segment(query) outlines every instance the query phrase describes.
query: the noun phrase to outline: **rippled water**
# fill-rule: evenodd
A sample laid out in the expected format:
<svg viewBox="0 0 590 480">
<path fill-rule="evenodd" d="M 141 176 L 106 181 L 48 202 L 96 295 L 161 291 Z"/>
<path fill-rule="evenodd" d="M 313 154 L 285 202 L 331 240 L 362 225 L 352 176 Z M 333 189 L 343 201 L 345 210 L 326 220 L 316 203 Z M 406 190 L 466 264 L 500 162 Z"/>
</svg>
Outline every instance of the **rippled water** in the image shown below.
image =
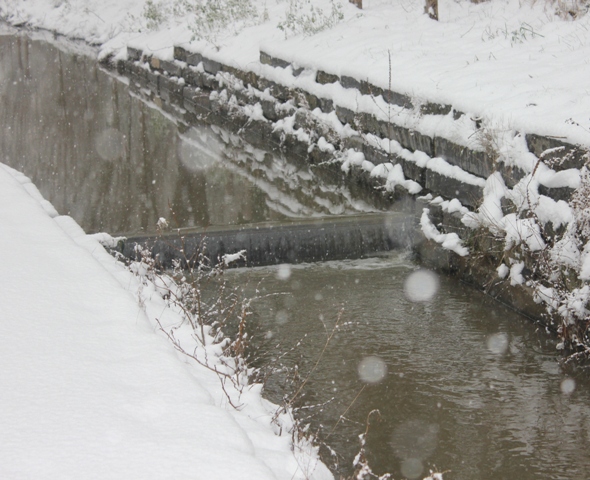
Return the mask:
<svg viewBox="0 0 590 480">
<path fill-rule="evenodd" d="M 368 438 L 368 456 L 376 472 L 392 472 L 395 478 L 419 478 L 431 468 L 451 471 L 445 479 L 553 479 L 590 478 L 589 434 L 590 430 L 590 386 L 585 378 L 567 379 L 558 366 L 554 339 L 521 317 L 458 282 L 441 277 L 436 294 L 428 301 L 411 301 L 432 290 L 432 281 L 413 285 L 413 295 L 407 295 L 410 276 L 418 270 L 402 252 L 386 258 L 291 267 L 289 276 L 274 268 L 229 272 L 233 280 L 258 290 L 255 321 L 263 324 L 258 336 L 265 349 L 268 364 L 277 361 L 276 345 L 288 353 L 279 361 L 289 366 L 298 365 L 303 379 L 314 364 L 341 311 L 340 326 L 305 389 L 305 405 L 323 405 L 309 410 L 314 428 L 321 429 L 328 442 L 339 454 L 339 472 L 350 473 L 350 463 L 360 447 L 356 436 L 364 431 L 368 413 L 378 408 L 381 422 L 374 416 Z M 292 389 L 280 372 L 268 381 L 267 390 L 276 401 Z M 568 393 L 567 381 L 576 387 Z M 291 350 L 302 339 L 301 346 Z"/>
<path fill-rule="evenodd" d="M 359 451 L 357 435 L 365 430 L 369 412 L 379 409 L 381 422 L 373 413 L 368 439 L 368 457 L 376 472 L 390 471 L 398 478 L 418 478 L 432 468 L 448 471 L 445 479 L 590 479 L 590 393 L 587 379 L 566 377 L 558 367 L 554 341 L 528 321 L 453 280 L 418 271 L 402 252 L 378 259 L 228 272 L 232 282 L 242 284 L 256 299 L 253 323 L 259 330 L 252 344 L 260 348 L 262 365 L 297 367 L 302 378 L 311 370 L 331 333 L 335 332 L 297 404 L 317 407 L 301 410 L 338 454 L 334 471 L 349 475 L 353 456 Z M 346 186 L 321 183 L 310 168 L 294 164 L 279 154 L 252 148 L 220 127 L 189 127 L 149 102 L 149 94 L 131 92 L 125 82 L 98 68 L 85 47 L 60 46 L 60 40 L 0 32 L 0 149 L 2 161 L 28 174 L 61 214 L 70 214 L 89 232 L 104 230 L 114 233 L 152 230 L 159 216 L 166 216 L 179 226 L 229 225 L 372 211 L 373 207 L 357 199 Z M 288 374 L 278 373 L 269 378 L 265 389 L 276 401 L 293 391 Z"/>
</svg>

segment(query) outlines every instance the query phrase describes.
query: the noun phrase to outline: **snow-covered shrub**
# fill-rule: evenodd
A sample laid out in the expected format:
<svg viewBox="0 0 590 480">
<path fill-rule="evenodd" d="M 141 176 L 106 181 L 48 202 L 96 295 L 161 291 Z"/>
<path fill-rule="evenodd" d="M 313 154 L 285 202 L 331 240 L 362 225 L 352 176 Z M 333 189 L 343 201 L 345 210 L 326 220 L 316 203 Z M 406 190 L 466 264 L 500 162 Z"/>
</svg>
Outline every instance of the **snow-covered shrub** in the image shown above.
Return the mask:
<svg viewBox="0 0 590 480">
<path fill-rule="evenodd" d="M 550 158 L 556 148 L 541 155 L 531 174 L 524 179 L 511 191 L 506 190 L 506 194 L 518 212 L 505 215 L 501 221 L 505 237 L 506 259 L 514 268 L 523 258 L 530 269 L 526 283 L 535 290 L 535 300 L 545 305 L 550 320 L 557 329 L 561 341 L 560 346 L 570 358 L 590 358 L 590 238 L 590 188 L 589 153 L 585 155 L 586 165 L 580 169 L 580 183 L 568 202 L 555 202 L 538 194 L 536 175 L 541 175 L 540 170 L 559 166 L 569 159 L 568 155 Z M 511 283 L 515 280 L 511 269 Z"/>
<path fill-rule="evenodd" d="M 590 7 L 590 1 L 586 0 L 557 0 L 552 2 L 555 8 L 555 14 L 559 17 L 565 20 L 575 20 L 580 18 L 585 15 L 589 11 Z"/>
<path fill-rule="evenodd" d="M 590 173 L 587 165 L 581 169 L 581 180 L 579 188 L 575 190 L 569 203 L 573 211 L 573 217 L 562 236 L 551 246 L 549 258 L 545 266 L 548 275 L 552 280 L 552 299 L 555 305 L 550 305 L 549 308 L 555 307 L 561 320 L 559 328 L 563 348 L 574 353 L 574 357 L 582 355 L 586 357 L 590 356 L 590 312 L 588 308 L 590 301 L 590 286 L 588 282 L 590 278 Z"/>
<path fill-rule="evenodd" d="M 258 23 L 260 15 L 252 0 L 205 0 L 194 5 L 194 19 L 191 24 L 191 29 L 196 38 L 203 39 L 216 44 L 220 35 L 225 34 L 229 32 L 235 35 L 248 26 Z"/>
<path fill-rule="evenodd" d="M 580 186 L 574 193 L 570 202 L 573 209 L 576 233 L 580 240 L 585 246 L 590 239 L 590 172 L 586 166 L 581 169 L 581 181 Z"/>
<path fill-rule="evenodd" d="M 521 22 L 520 24 L 510 25 L 506 24 L 502 27 L 496 28 L 494 29 L 490 26 L 487 27 L 482 34 L 482 40 L 493 40 L 497 38 L 503 38 L 509 41 L 511 46 L 524 43 L 525 41 L 544 36 L 537 32 L 533 26 L 526 22 Z"/>
<path fill-rule="evenodd" d="M 285 37 L 301 34 L 308 36 L 313 35 L 323 30 L 331 28 L 341 21 L 344 18 L 342 5 L 336 0 L 330 0 L 330 12 L 326 13 L 319 7 L 313 5 L 311 0 L 290 0 L 288 9 L 286 13 L 286 17 L 277 25 L 279 29 L 285 32 Z"/>
<path fill-rule="evenodd" d="M 153 30 L 157 28 L 168 16 L 168 12 L 166 8 L 161 4 L 157 4 L 152 0 L 146 0 L 144 7 L 143 15 L 147 22 L 147 29 Z"/>
<path fill-rule="evenodd" d="M 178 314 L 183 320 L 183 324 L 168 325 L 165 320 L 156 319 L 159 329 L 171 342 L 177 351 L 198 364 L 214 371 L 218 376 L 222 384 L 229 382 L 233 388 L 224 388 L 228 401 L 233 407 L 238 408 L 241 396 L 245 388 L 251 385 L 255 371 L 248 366 L 246 351 L 248 340 L 246 325 L 248 318 L 251 314 L 250 306 L 252 299 L 243 295 L 240 288 L 230 288 L 222 276 L 226 265 L 243 257 L 243 252 L 224 257 L 218 265 L 212 266 L 204 252 L 204 245 L 194 258 L 185 258 L 174 262 L 174 269 L 170 274 L 161 270 L 150 249 L 146 247 L 136 246 L 136 261 L 129 261 L 128 269 L 142 281 L 142 288 L 138 295 L 140 306 L 145 303 L 143 299 L 159 297 L 165 306 Z M 232 330 L 232 336 L 226 336 L 226 330 Z M 185 252 L 183 247 L 179 253 Z"/>
<path fill-rule="evenodd" d="M 181 17 L 194 10 L 194 0 L 145 0 L 143 12 L 143 26 L 149 30 L 155 30 L 161 27 L 165 22 L 174 17 Z"/>
<path fill-rule="evenodd" d="M 258 23 L 260 16 L 258 11 L 252 0 L 146 0 L 143 13 L 147 28 L 153 30 L 158 28 L 165 22 L 172 18 L 182 19 L 188 17 L 188 24 L 195 38 L 207 40 L 214 45 L 218 43 L 219 37 L 226 35 L 235 35 L 248 26 Z"/>
<path fill-rule="evenodd" d="M 484 264 L 496 270 L 495 278 L 508 282 L 513 286 L 521 285 L 532 290 L 536 302 L 543 305 L 548 323 L 556 329 L 561 340 L 560 346 L 569 358 L 590 358 L 590 152 L 583 149 L 559 146 L 545 150 L 537 159 L 527 151 L 522 138 L 507 129 L 493 128 L 484 123 L 476 126 L 475 139 L 477 145 L 493 163 L 495 168 L 511 168 L 520 163 L 531 171 L 510 188 L 499 171 L 489 176 L 483 191 L 483 200 L 476 211 L 463 214 L 461 223 L 470 228 L 471 234 L 465 240 L 465 246 L 469 248 L 471 264 Z M 540 192 L 543 186 L 550 188 L 566 187 L 573 192 L 567 201 L 562 199 L 556 200 Z"/>
</svg>

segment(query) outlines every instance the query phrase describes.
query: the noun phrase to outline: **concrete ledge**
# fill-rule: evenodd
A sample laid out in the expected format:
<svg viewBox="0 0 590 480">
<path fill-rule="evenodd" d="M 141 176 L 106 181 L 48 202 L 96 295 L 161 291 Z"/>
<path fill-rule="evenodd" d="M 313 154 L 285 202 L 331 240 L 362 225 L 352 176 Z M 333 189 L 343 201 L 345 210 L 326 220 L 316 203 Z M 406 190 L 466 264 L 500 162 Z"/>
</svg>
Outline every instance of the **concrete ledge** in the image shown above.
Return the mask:
<svg viewBox="0 0 590 480">
<path fill-rule="evenodd" d="M 571 197 L 575 190 L 568 187 L 550 188 L 540 184 L 538 190 L 540 194 L 551 198 L 556 201 L 562 200 L 568 202 L 570 201 Z"/>
<path fill-rule="evenodd" d="M 316 81 L 321 84 L 330 84 L 340 82 L 340 77 L 336 75 L 325 72 L 321 70 L 318 70 L 316 77 Z"/>
<path fill-rule="evenodd" d="M 286 68 L 291 65 L 290 62 L 274 57 L 261 50 L 260 53 L 260 62 L 263 64 L 269 65 L 273 67 Z"/>
<path fill-rule="evenodd" d="M 334 111 L 341 122 L 350 125 L 362 133 L 371 134 L 397 141 L 402 147 L 414 152 L 420 151 L 433 158 L 441 151 L 449 162 L 476 174 L 484 175 L 491 171 L 489 165 L 481 166 L 482 154 L 461 148 L 444 139 L 434 138 L 393 123 L 376 119 L 373 115 L 355 112 L 334 104 L 331 100 L 318 97 L 301 89 L 294 90 L 250 72 L 243 72 L 207 58 L 200 54 L 192 54 L 179 47 L 175 51 L 178 62 L 165 62 L 151 56 L 150 61 L 151 71 L 128 62 L 122 70 L 129 69 L 132 74 L 145 75 L 147 87 L 155 94 L 182 107 L 184 102 L 184 108 L 192 115 L 206 115 L 209 122 L 222 115 L 217 121 L 223 123 L 223 116 L 232 117 L 231 122 L 224 121 L 233 132 L 242 130 L 254 144 L 259 145 L 264 137 L 276 141 L 280 150 L 290 155 L 305 159 L 314 164 L 330 161 L 329 156 L 323 151 L 298 139 L 296 135 L 274 132 L 273 127 L 255 122 L 245 126 L 250 121 L 238 112 L 228 110 L 228 106 L 206 97 L 209 91 L 228 89 L 229 95 L 234 95 L 239 106 L 260 103 L 264 117 L 271 123 L 297 113 L 294 128 L 303 128 L 310 133 L 312 141 L 324 135 L 339 150 L 345 147 L 334 132 L 330 133 L 329 127 L 296 112 L 297 107 L 307 111 L 319 108 L 323 111 Z M 368 160 L 375 164 L 388 162 L 401 164 L 405 177 L 417 182 L 434 194 L 452 198 L 457 196 L 466 205 L 473 207 L 481 196 L 480 191 L 419 167 L 415 163 L 393 155 L 388 155 L 368 145 L 360 136 L 356 141 Z M 261 59 L 267 64 L 285 66 L 282 62 L 261 51 Z M 341 81 L 335 76 L 331 76 L 325 72 L 319 72 L 320 81 Z M 181 72 L 186 85 L 172 77 L 159 72 Z M 367 82 L 356 81 L 362 90 L 373 89 Z M 386 96 L 391 93 L 378 89 L 375 93 Z M 262 90 L 267 90 L 273 99 L 262 95 Z M 181 59 L 186 59 L 186 64 L 194 65 L 184 68 Z M 243 91 L 244 86 L 252 87 L 253 91 Z M 140 56 L 138 52 L 132 52 L 135 57 Z M 286 107 L 291 102 L 297 106 Z M 231 77 L 219 77 L 220 73 Z M 230 85 L 237 81 L 235 89 Z"/>
<path fill-rule="evenodd" d="M 174 260 L 196 264 L 201 253 L 214 265 L 220 262 L 224 255 L 246 250 L 247 261 L 237 262 L 231 266 L 255 266 L 323 261 L 349 258 L 361 258 L 396 248 L 408 247 L 414 239 L 414 231 L 411 217 L 400 214 L 348 216 L 325 220 L 237 227 L 214 230 L 200 231 L 183 230 L 178 234 L 167 234 L 161 237 L 147 236 L 129 237 L 117 249 L 128 258 L 136 258 L 135 245 L 147 245 L 163 267 L 168 268 L 172 266 Z"/>
<path fill-rule="evenodd" d="M 493 159 L 488 157 L 484 152 L 471 149 L 456 144 L 442 137 L 435 137 L 433 141 L 434 145 L 434 156 L 440 157 L 446 160 L 449 164 L 455 165 L 472 174 L 484 178 L 486 178 L 493 173 L 496 169 Z"/>
<path fill-rule="evenodd" d="M 425 183 L 426 189 L 448 199 L 453 198 L 457 198 L 463 205 L 475 208 L 480 205 L 483 197 L 483 189 L 477 186 L 461 182 L 455 178 L 447 177 L 437 172 L 426 169 L 425 174 Z"/>
<path fill-rule="evenodd" d="M 188 51 L 184 48 L 180 46 L 174 46 L 173 53 L 173 57 L 174 59 L 179 60 L 183 62 L 187 62 L 187 59 L 190 53 L 189 51 Z"/>
<path fill-rule="evenodd" d="M 193 66 L 197 66 L 202 62 L 203 58 L 201 54 L 199 53 L 188 53 L 186 56 L 186 60 L 185 60 L 187 64 Z"/>
<path fill-rule="evenodd" d="M 339 120 L 364 134 L 371 134 L 397 141 L 404 148 L 413 152 L 422 152 L 431 157 L 441 157 L 451 164 L 481 178 L 486 178 L 496 170 L 501 172 L 508 186 L 513 186 L 526 174 L 520 169 L 497 164 L 483 152 L 467 148 L 441 137 L 432 137 L 396 124 L 377 119 L 371 114 L 354 112 L 301 89 L 294 90 L 251 72 L 245 72 L 205 57 L 198 53 L 191 53 L 180 47 L 175 47 L 175 56 L 180 62 L 168 62 L 149 56 L 151 70 L 146 70 L 139 62 L 129 61 L 122 63 L 117 67 L 155 93 L 179 104 L 186 102 L 185 108 L 193 115 L 207 115 L 211 121 L 213 114 L 230 114 L 226 107 L 206 98 L 208 92 L 221 89 L 219 73 L 230 75 L 244 86 L 249 86 L 261 92 L 267 88 L 272 98 L 257 96 L 239 89 L 231 91 L 239 105 L 260 103 L 264 116 L 271 124 L 297 112 L 296 108 L 311 110 L 318 108 L 325 112 L 335 111 Z M 414 163 L 371 147 L 360 135 L 353 140 L 354 148 L 364 153 L 366 158 L 375 165 L 387 162 L 400 164 L 406 177 L 419 183 L 428 191 L 446 198 L 457 198 L 465 205 L 475 209 L 482 195 L 481 189 L 419 167 Z M 260 145 L 264 136 L 278 141 L 281 150 L 295 156 L 308 159 L 310 163 L 318 164 L 328 160 L 324 151 L 301 142 L 292 134 L 274 134 L 272 127 L 254 122 L 246 128 L 247 118 L 240 120 L 240 114 L 234 120 L 234 130 L 242 128 L 253 143 Z M 534 153 L 547 156 L 547 148 L 555 149 L 550 160 L 559 162 L 561 168 L 569 167 L 572 161 L 577 165 L 586 159 L 580 150 L 557 140 L 535 135 L 526 135 L 527 142 Z M 341 78 L 328 72 L 318 71 L 318 83 L 340 82 L 348 88 L 357 88 L 360 93 L 396 98 L 395 103 L 410 105 L 409 99 L 394 92 L 383 90 L 364 81 L 345 76 Z M 296 127 L 315 133 L 310 137 L 330 136 L 328 127 L 309 121 L 297 113 Z M 261 63 L 280 68 L 289 68 L 291 64 L 260 51 Z M 541 187 L 542 193 L 555 199 L 568 199 L 572 189 L 549 189 Z M 452 111 L 450 106 L 428 103 L 423 107 L 429 112 L 436 111 L 446 114 Z M 130 49 L 127 56 L 131 59 L 149 59 L 138 50 Z M 186 86 L 170 77 L 159 72 L 177 73 L 183 76 Z M 332 142 L 338 149 L 349 148 L 345 142 Z M 193 67 L 184 68 L 182 61 Z M 224 88 L 232 88 L 223 80 Z M 284 108 L 290 101 L 294 106 Z"/>
<path fill-rule="evenodd" d="M 496 165 L 496 169 L 500 172 L 505 183 L 509 188 L 513 188 L 519 181 L 528 174 L 518 167 L 514 166 L 508 166 L 503 162 L 497 162 Z"/>
<path fill-rule="evenodd" d="M 129 61 L 139 61 L 142 57 L 143 53 L 142 50 L 131 47 L 127 47 L 127 57 Z"/>
<path fill-rule="evenodd" d="M 422 115 L 440 115 L 445 116 L 449 114 L 453 109 L 451 105 L 441 104 L 430 102 L 428 101 L 420 106 L 420 111 Z"/>
<path fill-rule="evenodd" d="M 528 149 L 552 168 L 557 171 L 564 170 L 571 168 L 581 168 L 590 159 L 585 151 L 577 146 L 569 144 L 557 138 L 532 134 L 525 134 Z"/>
</svg>

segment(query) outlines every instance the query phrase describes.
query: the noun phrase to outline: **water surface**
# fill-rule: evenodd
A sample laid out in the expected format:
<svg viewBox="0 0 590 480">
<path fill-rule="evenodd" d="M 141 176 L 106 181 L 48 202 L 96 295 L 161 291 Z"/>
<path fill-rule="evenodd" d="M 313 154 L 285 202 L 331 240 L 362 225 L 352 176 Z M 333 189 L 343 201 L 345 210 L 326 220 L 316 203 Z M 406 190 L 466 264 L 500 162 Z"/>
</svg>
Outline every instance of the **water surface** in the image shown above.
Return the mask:
<svg viewBox="0 0 590 480">
<path fill-rule="evenodd" d="M 374 417 L 368 437 L 368 456 L 376 473 L 392 472 L 395 478 L 417 478 L 431 469 L 450 470 L 445 479 L 557 479 L 590 478 L 590 386 L 586 378 L 575 378 L 575 390 L 568 394 L 567 376 L 560 371 L 553 339 L 528 321 L 451 278 L 441 278 L 438 292 L 431 301 L 410 302 L 403 283 L 417 268 L 403 252 L 383 258 L 292 267 L 287 272 L 274 268 L 230 272 L 236 281 L 249 286 L 250 293 L 259 297 L 255 304 L 256 322 L 263 324 L 258 343 L 263 344 L 268 365 L 298 366 L 303 379 L 312 368 L 338 317 L 340 326 L 329 344 L 317 370 L 310 376 L 302 404 L 319 406 L 301 412 L 311 415 L 312 425 L 339 454 L 338 472 L 350 474 L 350 463 L 359 449 L 357 436 L 364 431 L 368 413 L 378 408 L 382 421 Z M 275 402 L 294 392 L 287 376 L 279 372 L 267 381 L 267 391 Z M 384 378 L 371 384 L 361 379 L 378 380 L 383 372 Z M 280 358 L 275 345 L 286 354 Z"/>
</svg>

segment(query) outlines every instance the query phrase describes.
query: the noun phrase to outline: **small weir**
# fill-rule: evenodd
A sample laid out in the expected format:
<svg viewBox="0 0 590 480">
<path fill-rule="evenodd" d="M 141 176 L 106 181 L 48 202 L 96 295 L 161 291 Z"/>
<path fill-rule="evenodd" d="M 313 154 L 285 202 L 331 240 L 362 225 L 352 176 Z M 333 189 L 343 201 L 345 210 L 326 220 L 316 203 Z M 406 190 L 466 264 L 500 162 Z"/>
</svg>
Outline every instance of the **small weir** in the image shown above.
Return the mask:
<svg viewBox="0 0 590 480">
<path fill-rule="evenodd" d="M 122 252 L 131 256 L 135 244 L 149 243 L 167 265 L 183 245 L 188 258 L 204 243 L 212 259 L 246 249 L 248 267 L 226 271 L 230 283 L 242 287 L 253 300 L 251 347 L 258 348 L 257 366 L 297 366 L 303 378 L 313 367 L 338 317 L 340 324 L 300 398 L 309 422 L 336 452 L 335 475 L 348 475 L 369 412 L 379 408 L 382 420 L 372 422 L 367 445 L 368 459 L 379 474 L 389 470 L 397 478 L 420 479 L 432 468 L 447 472 L 447 480 L 536 479 L 590 479 L 590 382 L 582 373 L 563 374 L 553 340 L 545 331 L 451 278 L 412 277 L 419 270 L 403 248 L 412 242 L 413 217 L 385 206 L 376 196 L 363 197 L 358 189 L 298 160 L 248 144 L 219 125 L 187 125 L 165 101 L 144 96 L 141 89 L 131 92 L 127 81 L 101 69 L 85 47 L 59 44 L 59 39 L 6 32 L 0 35 L 0 160 L 30 177 L 61 214 L 72 216 L 87 232 L 127 233 Z M 267 378 L 266 392 L 277 401 L 288 393 L 289 380 L 280 369 Z M 158 237 L 155 224 L 164 216 L 171 230 Z M 423 291 L 427 284 L 434 288 L 428 298 L 415 298 L 413 290 Z"/>
<path fill-rule="evenodd" d="M 332 260 L 362 258 L 396 248 L 407 248 L 411 245 L 414 229 L 412 218 L 399 213 L 369 214 L 361 216 L 349 216 L 309 221 L 293 221 L 289 223 L 246 225 L 235 228 L 228 227 L 205 230 L 184 229 L 154 237 L 150 236 L 129 237 L 121 241 L 119 251 L 128 258 L 133 258 L 137 255 L 136 246 L 145 246 L 149 248 L 163 267 L 170 268 L 174 260 L 193 263 L 203 254 L 208 258 L 210 264 L 215 265 L 227 254 L 244 252 L 245 256 L 236 262 L 232 262 L 232 266 L 261 266 L 288 263 L 318 262 Z"/>
</svg>

